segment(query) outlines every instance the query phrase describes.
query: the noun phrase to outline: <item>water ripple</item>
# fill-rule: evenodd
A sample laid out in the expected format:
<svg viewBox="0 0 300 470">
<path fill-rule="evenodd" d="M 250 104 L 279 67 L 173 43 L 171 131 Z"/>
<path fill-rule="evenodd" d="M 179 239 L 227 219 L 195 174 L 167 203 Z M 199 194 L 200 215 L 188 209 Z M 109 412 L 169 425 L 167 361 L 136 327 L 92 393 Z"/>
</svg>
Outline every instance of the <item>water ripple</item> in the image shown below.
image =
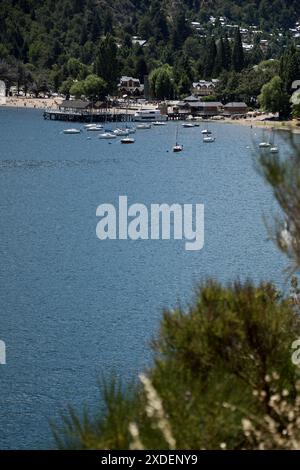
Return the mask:
<svg viewBox="0 0 300 470">
<path fill-rule="evenodd" d="M 51 168 L 58 168 L 73 167 L 92 166 L 105 163 L 103 159 L 96 160 L 84 159 L 82 160 L 0 160 L 0 170 L 15 169 L 22 169 Z M 110 160 L 110 163 L 116 163 L 118 160 Z"/>
</svg>

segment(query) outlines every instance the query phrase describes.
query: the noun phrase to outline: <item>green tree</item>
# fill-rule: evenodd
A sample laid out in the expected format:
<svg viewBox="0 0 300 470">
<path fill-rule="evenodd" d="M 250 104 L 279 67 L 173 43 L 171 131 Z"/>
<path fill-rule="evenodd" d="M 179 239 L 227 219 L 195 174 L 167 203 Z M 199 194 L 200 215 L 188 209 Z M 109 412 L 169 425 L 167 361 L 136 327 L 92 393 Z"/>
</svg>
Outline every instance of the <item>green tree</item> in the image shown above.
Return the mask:
<svg viewBox="0 0 300 470">
<path fill-rule="evenodd" d="M 233 69 L 237 72 L 239 72 L 243 69 L 244 65 L 244 53 L 243 49 L 241 36 L 239 28 L 236 28 L 234 38 L 234 40 L 232 52 L 232 65 Z"/>
<path fill-rule="evenodd" d="M 231 63 L 232 53 L 231 48 L 227 35 L 225 35 L 224 39 L 223 37 L 224 53 L 224 66 L 225 70 L 229 70 L 231 67 Z"/>
<path fill-rule="evenodd" d="M 221 72 L 221 71 L 228 68 L 227 59 L 225 52 L 224 42 L 222 38 L 221 37 L 217 44 L 217 52 L 214 67 L 214 75 L 218 77 Z"/>
<path fill-rule="evenodd" d="M 174 85 L 174 81 L 173 70 L 169 65 L 165 65 L 152 71 L 149 78 L 151 91 L 154 97 L 158 99 L 170 99 L 174 97 L 175 90 Z"/>
<path fill-rule="evenodd" d="M 73 79 L 69 77 L 69 78 L 63 81 L 59 88 L 59 92 L 67 97 L 70 95 L 70 90 L 74 83 L 74 81 Z"/>
<path fill-rule="evenodd" d="M 204 60 L 203 69 L 205 78 L 209 78 L 209 79 L 213 78 L 213 75 L 214 71 L 217 52 L 216 46 L 214 38 L 209 38 L 208 42 L 207 43 L 205 55 Z"/>
<path fill-rule="evenodd" d="M 74 81 L 72 85 L 69 90 L 70 95 L 74 95 L 77 99 L 82 97 L 85 93 L 84 81 Z"/>
<path fill-rule="evenodd" d="M 83 83 L 84 93 L 90 100 L 94 101 L 98 100 L 102 100 L 107 92 L 107 83 L 100 77 L 96 75 L 92 74 L 87 76 Z"/>
<path fill-rule="evenodd" d="M 159 332 L 153 343 L 154 355 L 153 365 L 148 371 L 148 377 L 141 375 L 142 386 L 136 385 L 125 387 L 119 386 L 114 382 L 102 388 L 105 407 L 100 417 L 90 420 L 86 417 L 81 421 L 73 411 L 66 421 L 65 434 L 57 433 L 59 446 L 64 447 L 91 449 L 95 448 L 126 449 L 132 448 L 161 449 L 171 448 L 186 449 L 218 449 L 224 441 L 229 449 L 253 448 L 255 444 L 246 440 L 241 423 L 243 417 L 249 413 L 260 423 L 267 414 L 275 419 L 275 414 L 270 403 L 273 393 L 270 379 L 275 371 L 279 375 L 278 386 L 287 389 L 292 399 L 295 392 L 296 370 L 291 361 L 291 342 L 299 337 L 300 331 L 298 311 L 288 298 L 282 298 L 272 285 L 264 283 L 255 288 L 250 282 L 243 284 L 237 283 L 226 288 L 215 282 L 208 282 L 198 288 L 194 303 L 185 310 L 178 308 L 164 313 Z M 255 393 L 265 398 L 260 401 L 255 397 Z M 224 402 L 231 404 L 225 407 Z"/>
<path fill-rule="evenodd" d="M 101 77 L 106 81 L 108 87 L 108 91 L 111 92 L 116 89 L 117 81 L 119 74 L 119 66 L 117 56 L 117 47 L 114 39 L 111 35 L 107 35 L 101 42 L 99 48 L 95 63 L 95 73 Z"/>
<path fill-rule="evenodd" d="M 289 98 L 287 94 L 283 89 L 283 82 L 279 76 L 275 76 L 269 83 L 265 84 L 262 88 L 261 93 L 258 98 L 259 103 L 263 110 L 267 112 L 275 113 L 279 113 L 279 117 L 287 117 L 290 111 Z"/>
</svg>

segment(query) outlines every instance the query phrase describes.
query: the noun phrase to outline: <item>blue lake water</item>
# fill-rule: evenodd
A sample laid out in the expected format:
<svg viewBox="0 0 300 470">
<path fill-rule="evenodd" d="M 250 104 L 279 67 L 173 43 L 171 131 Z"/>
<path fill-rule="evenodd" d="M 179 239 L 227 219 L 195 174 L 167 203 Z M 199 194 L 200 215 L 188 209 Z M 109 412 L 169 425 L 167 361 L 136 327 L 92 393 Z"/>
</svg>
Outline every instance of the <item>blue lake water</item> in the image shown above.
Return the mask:
<svg viewBox="0 0 300 470">
<path fill-rule="evenodd" d="M 0 338 L 6 342 L 8 364 L 0 366 L 0 449 L 50 448 L 54 446 L 48 420 L 57 418 L 69 403 L 80 409 L 85 403 L 95 408 L 99 401 L 97 381 L 98 374 L 114 372 L 125 380 L 135 376 L 152 360 L 148 344 L 158 327 L 162 308 L 188 302 L 193 298 L 193 285 L 211 276 L 225 282 L 238 278 L 271 279 L 280 287 L 284 287 L 286 261 L 268 239 L 262 215 L 271 215 L 276 208 L 270 191 L 254 168 L 252 151 L 245 148 L 261 138 L 261 131 L 229 124 L 215 123 L 210 125 L 217 138 L 215 144 L 203 144 L 199 128 L 179 130 L 179 140 L 184 146 L 184 153 L 172 154 L 176 124 L 171 122 L 166 126 L 137 132 L 135 145 L 122 146 L 118 140 L 109 143 L 85 132 L 79 135 L 62 135 L 62 128 L 82 126 L 43 120 L 41 111 L 33 110 L 0 109 Z M 105 202 L 117 205 L 119 195 L 128 195 L 128 203 L 203 203 L 205 207 L 205 245 L 202 251 L 185 251 L 183 241 L 99 241 L 96 236 L 96 207 Z"/>
</svg>

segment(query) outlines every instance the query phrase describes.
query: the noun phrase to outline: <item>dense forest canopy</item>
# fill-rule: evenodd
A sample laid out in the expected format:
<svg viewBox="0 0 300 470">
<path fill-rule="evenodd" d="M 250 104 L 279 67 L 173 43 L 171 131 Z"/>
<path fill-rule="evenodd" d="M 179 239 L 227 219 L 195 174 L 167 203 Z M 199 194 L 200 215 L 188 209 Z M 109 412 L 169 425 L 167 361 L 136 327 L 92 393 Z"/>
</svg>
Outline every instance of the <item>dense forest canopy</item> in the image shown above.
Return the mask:
<svg viewBox="0 0 300 470">
<path fill-rule="evenodd" d="M 98 97 L 106 92 L 113 92 L 121 75 L 138 77 L 143 84 L 144 77 L 162 67 L 158 82 L 164 82 L 163 90 L 167 89 L 165 83 L 170 83 L 165 97 L 183 95 L 189 92 L 193 80 L 217 78 L 225 72 L 241 73 L 246 69 L 267 59 L 280 59 L 284 51 L 292 45 L 296 47 L 298 42 L 296 26 L 300 9 L 296 0 L 254 0 L 250 1 L 238 0 L 120 0 L 111 2 L 107 0 L 46 0 L 42 2 L 35 0 L 2 0 L 0 14 L 0 78 L 5 80 L 8 86 L 14 85 L 31 90 L 36 93 L 48 90 L 57 91 L 67 94 L 76 80 L 82 83 L 75 87 L 79 95 L 86 86 L 83 81 L 88 77 L 96 75 L 103 80 L 96 93 Z M 261 47 L 262 39 L 268 46 Z M 245 54 L 245 43 L 250 50 Z M 161 95 L 158 89 L 157 98 Z"/>
</svg>

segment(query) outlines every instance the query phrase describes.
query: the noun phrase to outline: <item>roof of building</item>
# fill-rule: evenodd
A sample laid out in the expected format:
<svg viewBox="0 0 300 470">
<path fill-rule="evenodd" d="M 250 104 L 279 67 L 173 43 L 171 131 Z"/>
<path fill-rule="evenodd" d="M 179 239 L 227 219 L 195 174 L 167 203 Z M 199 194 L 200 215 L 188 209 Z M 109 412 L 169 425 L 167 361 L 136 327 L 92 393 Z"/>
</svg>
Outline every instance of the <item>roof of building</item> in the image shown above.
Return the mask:
<svg viewBox="0 0 300 470">
<path fill-rule="evenodd" d="M 243 102 L 231 102 L 224 105 L 224 109 L 225 108 L 242 107 L 247 108 L 247 105 Z"/>
<path fill-rule="evenodd" d="M 199 106 L 203 107 L 204 108 L 215 107 L 219 107 L 223 106 L 221 102 L 213 102 L 208 101 L 204 102 L 199 102 Z"/>
<path fill-rule="evenodd" d="M 195 88 L 199 86 L 202 87 L 207 87 L 207 88 L 211 87 L 215 87 L 215 85 L 212 81 L 200 80 L 197 82 L 193 82 L 193 88 Z"/>
<path fill-rule="evenodd" d="M 61 103 L 60 107 L 68 108 L 85 109 L 91 105 L 91 103 L 90 101 L 80 100 L 65 100 Z"/>
<path fill-rule="evenodd" d="M 120 79 L 120 81 L 130 81 L 130 80 L 139 82 L 141 81 L 137 78 L 129 76 L 122 76 Z"/>
<path fill-rule="evenodd" d="M 132 44 L 140 44 L 138 45 L 142 46 L 146 45 L 147 41 L 148 40 L 138 39 L 132 39 Z"/>
<path fill-rule="evenodd" d="M 194 102 L 199 101 L 199 99 L 193 95 L 192 95 L 190 96 L 189 96 L 183 99 L 183 101 L 188 102 Z"/>
<path fill-rule="evenodd" d="M 300 87 L 300 80 L 296 80 L 292 82 L 292 84 L 291 88 L 294 90 Z"/>
<path fill-rule="evenodd" d="M 203 104 L 204 103 L 198 100 L 197 102 L 192 102 L 188 103 L 191 108 L 193 107 L 197 108 L 195 107 L 201 107 Z"/>
<path fill-rule="evenodd" d="M 189 105 L 189 103 L 184 101 L 180 101 L 178 102 L 173 106 L 184 107 L 188 107 Z"/>
</svg>

